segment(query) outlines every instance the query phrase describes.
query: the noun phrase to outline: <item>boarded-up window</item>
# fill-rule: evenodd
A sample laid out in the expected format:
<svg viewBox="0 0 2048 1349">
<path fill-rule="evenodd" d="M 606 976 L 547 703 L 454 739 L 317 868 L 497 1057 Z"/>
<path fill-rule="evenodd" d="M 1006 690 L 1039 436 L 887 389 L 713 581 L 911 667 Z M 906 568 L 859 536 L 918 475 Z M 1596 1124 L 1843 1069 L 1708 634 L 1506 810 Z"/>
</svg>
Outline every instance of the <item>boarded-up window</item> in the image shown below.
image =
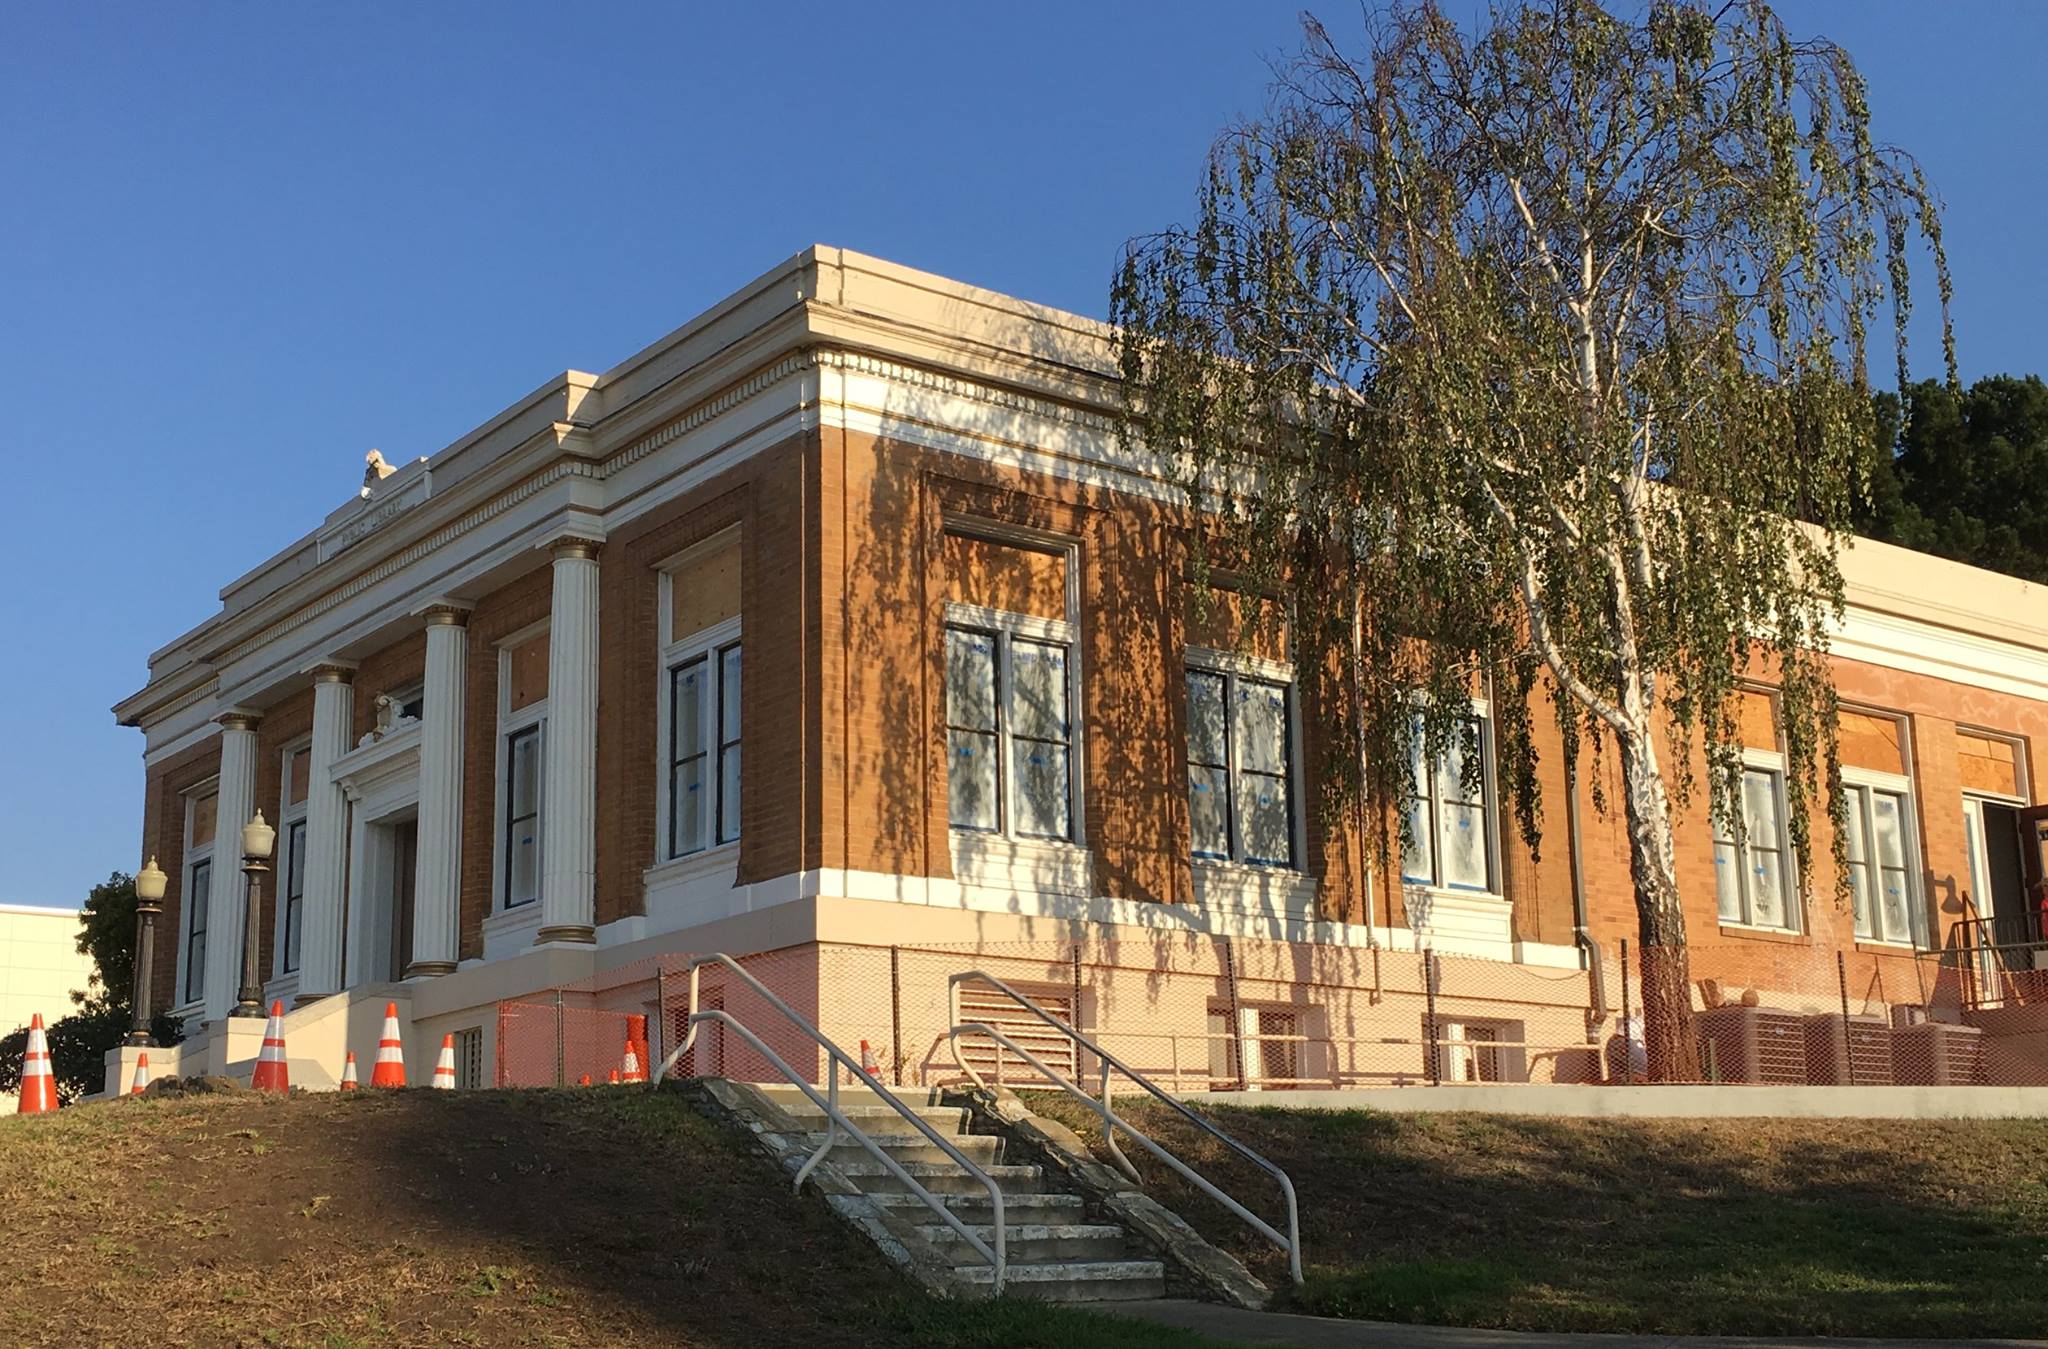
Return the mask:
<svg viewBox="0 0 2048 1349">
<path fill-rule="evenodd" d="M 509 654 L 509 710 L 515 712 L 544 700 L 548 694 L 549 636 L 542 633 L 512 648 Z"/>
<path fill-rule="evenodd" d="M 2021 796 L 2017 743 L 2009 739 L 1977 733 L 1958 731 L 1957 736 L 1960 779 L 1964 790 L 2017 798 Z"/>
<path fill-rule="evenodd" d="M 1066 553 L 950 533 L 944 539 L 943 559 L 946 575 L 946 596 L 949 601 L 1061 621 L 1067 620 L 1067 557 Z"/>
<path fill-rule="evenodd" d="M 721 536 L 713 546 L 679 566 L 670 574 L 670 641 L 679 641 L 741 613 L 741 559 L 739 530 L 734 529 Z"/>
<path fill-rule="evenodd" d="M 296 805 L 305 802 L 308 798 L 310 775 L 310 750 L 302 748 L 291 753 L 287 760 L 286 782 L 287 786 L 286 801 L 288 805 Z"/>
<path fill-rule="evenodd" d="M 1735 713 L 1741 745 L 1745 748 L 1777 752 L 1780 747 L 1776 722 L 1774 697 L 1766 691 L 1742 690 L 1737 693 Z"/>
<path fill-rule="evenodd" d="M 1210 590 L 1205 601 L 1195 586 L 1187 589 L 1186 627 L 1187 645 L 1225 652 L 1248 654 L 1284 664 L 1288 658 L 1288 637 L 1282 600 L 1223 589 Z"/>
<path fill-rule="evenodd" d="M 1901 722 L 1895 718 L 1869 713 L 1845 711 L 1839 714 L 1838 735 L 1840 759 L 1843 766 L 1903 776 L 1906 772 L 1902 747 Z"/>
<path fill-rule="evenodd" d="M 202 849 L 210 846 L 214 839 L 217 816 L 217 796 L 211 792 L 203 796 L 192 798 L 190 807 L 191 827 L 190 838 L 192 847 Z"/>
</svg>

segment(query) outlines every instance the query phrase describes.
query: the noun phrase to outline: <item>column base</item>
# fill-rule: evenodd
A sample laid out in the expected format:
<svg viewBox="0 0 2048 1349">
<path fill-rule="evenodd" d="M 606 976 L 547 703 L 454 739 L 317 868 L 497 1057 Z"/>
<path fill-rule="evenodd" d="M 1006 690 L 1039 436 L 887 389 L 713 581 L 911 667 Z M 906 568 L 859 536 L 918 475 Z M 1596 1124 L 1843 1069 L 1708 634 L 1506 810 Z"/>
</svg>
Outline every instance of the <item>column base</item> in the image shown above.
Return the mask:
<svg viewBox="0 0 2048 1349">
<path fill-rule="evenodd" d="M 124 1038 L 122 1043 L 126 1046 L 145 1049 L 154 1047 L 154 1041 L 150 1032 L 144 1029 L 130 1031 Z"/>
<path fill-rule="evenodd" d="M 457 963 L 452 961 L 426 960 L 416 960 L 407 967 L 403 977 L 407 979 L 439 976 L 454 973 L 457 968 Z"/>
<path fill-rule="evenodd" d="M 330 993 L 307 993 L 303 992 L 295 995 L 293 1001 L 294 1009 L 304 1006 L 335 995 Z"/>
<path fill-rule="evenodd" d="M 595 944 L 595 934 L 593 925 L 573 924 L 556 924 L 541 927 L 535 934 L 534 945 L 543 945 L 551 943 Z"/>
</svg>

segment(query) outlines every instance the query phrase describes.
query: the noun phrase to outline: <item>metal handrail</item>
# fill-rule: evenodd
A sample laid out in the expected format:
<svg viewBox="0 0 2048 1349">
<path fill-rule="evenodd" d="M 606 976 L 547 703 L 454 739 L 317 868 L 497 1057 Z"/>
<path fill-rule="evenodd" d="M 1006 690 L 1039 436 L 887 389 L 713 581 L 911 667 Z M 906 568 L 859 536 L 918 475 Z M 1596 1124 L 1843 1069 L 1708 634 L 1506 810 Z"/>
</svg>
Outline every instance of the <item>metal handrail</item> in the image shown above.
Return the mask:
<svg viewBox="0 0 2048 1349">
<path fill-rule="evenodd" d="M 1003 1292 L 1007 1273 L 1006 1224 L 1003 1194 L 997 1181 L 905 1104 L 813 1025 L 729 956 L 714 953 L 692 959 L 687 967 L 690 978 L 688 1027 L 682 1042 L 665 1056 L 652 1077 L 657 1086 L 694 1045 L 700 1024 L 714 1021 L 733 1030 L 824 1113 L 830 1123 L 823 1144 L 803 1163 L 794 1180 L 796 1190 L 837 1142 L 842 1130 L 871 1154 L 991 1266 L 993 1293 Z M 987 1190 L 991 1200 L 993 1245 L 985 1241 L 839 1109 L 839 1069 L 842 1065 Z M 716 963 L 729 970 L 828 1055 L 828 1094 L 824 1096 L 756 1034 L 720 1008 L 698 1012 L 701 966 Z"/>
<path fill-rule="evenodd" d="M 1115 1142 L 1118 1128 L 1288 1254 L 1290 1279 L 1297 1285 L 1303 1284 L 1297 1196 L 1291 1179 L 1284 1170 L 1157 1087 L 1148 1077 L 1122 1063 L 1077 1029 L 1060 1020 L 1002 980 L 984 971 L 972 970 L 949 978 L 949 1008 L 954 1024 L 947 1037 L 955 1064 L 976 1086 L 987 1089 L 987 1082 L 966 1060 L 960 1049 L 962 1034 L 982 1034 L 1020 1056 L 1053 1083 L 1089 1106 L 1102 1119 L 1106 1144 L 1121 1170 L 1135 1182 L 1139 1175 Z M 1286 1206 L 1285 1235 L 1114 1112 L 1108 1086 L 1114 1069 L 1158 1101 L 1278 1180 Z M 976 979 L 1002 992 L 1009 1000 L 1095 1056 L 1100 1066 L 1100 1100 L 1094 1097 L 999 1030 L 985 1023 L 960 1021 L 959 986 Z"/>
</svg>

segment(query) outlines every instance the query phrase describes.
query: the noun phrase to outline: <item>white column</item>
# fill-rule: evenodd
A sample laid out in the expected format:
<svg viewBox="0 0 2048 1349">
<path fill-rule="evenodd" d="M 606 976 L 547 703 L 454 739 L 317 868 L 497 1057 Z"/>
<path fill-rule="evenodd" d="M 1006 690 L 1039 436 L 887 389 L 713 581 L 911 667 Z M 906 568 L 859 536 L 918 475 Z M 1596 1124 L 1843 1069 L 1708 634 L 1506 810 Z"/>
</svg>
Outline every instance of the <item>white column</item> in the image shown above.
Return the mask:
<svg viewBox="0 0 2048 1349">
<path fill-rule="evenodd" d="M 348 852 L 348 809 L 344 791 L 332 778 L 332 764 L 350 749 L 354 710 L 353 670 L 338 663 L 315 667 L 313 725 L 309 759 L 305 872 L 302 904 L 299 1002 L 307 1001 L 342 990 L 346 872 Z"/>
<path fill-rule="evenodd" d="M 421 739 L 412 960 L 405 972 L 408 977 L 453 973 L 458 962 L 464 719 L 464 694 L 468 660 L 467 611 L 455 605 L 436 605 L 426 609 L 427 635 Z"/>
<path fill-rule="evenodd" d="M 259 717 L 253 714 L 229 713 L 217 718 L 222 728 L 216 823 L 209 908 L 204 997 L 205 1018 L 209 1021 L 224 1018 L 236 1004 L 243 966 L 246 890 L 241 868 L 241 831 L 255 810 L 255 781 Z"/>
<path fill-rule="evenodd" d="M 546 730 L 543 734 L 543 776 L 541 810 L 541 925 L 535 942 L 594 942 L 594 929 L 599 572 L 596 543 L 583 539 L 563 539 L 554 544 Z"/>
</svg>

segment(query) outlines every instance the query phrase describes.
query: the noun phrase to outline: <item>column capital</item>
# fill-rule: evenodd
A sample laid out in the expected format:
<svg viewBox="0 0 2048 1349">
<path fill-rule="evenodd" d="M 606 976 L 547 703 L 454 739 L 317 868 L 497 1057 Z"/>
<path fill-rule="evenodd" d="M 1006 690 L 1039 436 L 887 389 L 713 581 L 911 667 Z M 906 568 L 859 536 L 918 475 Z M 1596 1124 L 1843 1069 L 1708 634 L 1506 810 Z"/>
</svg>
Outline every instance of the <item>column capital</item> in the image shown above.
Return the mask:
<svg viewBox="0 0 2048 1349">
<path fill-rule="evenodd" d="M 303 672 L 309 676 L 314 684 L 347 684 L 352 682 L 357 668 L 352 662 L 332 661 L 323 661 L 307 667 Z"/>
<path fill-rule="evenodd" d="M 426 627 L 454 626 L 458 627 L 467 626 L 473 606 L 465 602 L 450 600 L 437 600 L 413 611 L 415 616 L 423 619 Z"/>
<path fill-rule="evenodd" d="M 255 732 L 259 727 L 263 719 L 261 713 L 250 709 L 236 708 L 220 714 L 213 719 L 225 730 Z"/>
<path fill-rule="evenodd" d="M 601 530 L 589 525 L 574 525 L 559 529 L 542 538 L 537 547 L 548 552 L 554 560 L 595 560 L 606 541 Z"/>
</svg>

